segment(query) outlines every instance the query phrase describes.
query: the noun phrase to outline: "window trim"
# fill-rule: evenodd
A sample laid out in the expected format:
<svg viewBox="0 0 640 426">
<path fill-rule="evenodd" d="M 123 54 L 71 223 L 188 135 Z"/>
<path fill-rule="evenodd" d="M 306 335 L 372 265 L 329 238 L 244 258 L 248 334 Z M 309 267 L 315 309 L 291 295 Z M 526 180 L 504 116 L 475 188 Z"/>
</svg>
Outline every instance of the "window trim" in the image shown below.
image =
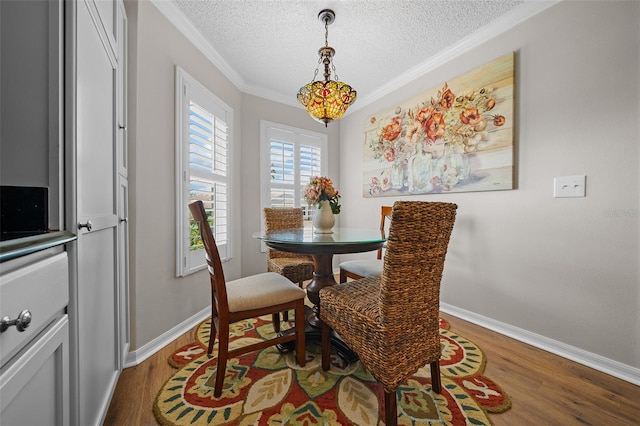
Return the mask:
<svg viewBox="0 0 640 426">
<path fill-rule="evenodd" d="M 264 222 L 262 214 L 263 207 L 271 207 L 270 179 L 269 179 L 271 167 L 270 166 L 270 146 L 269 130 L 273 129 L 294 134 L 294 144 L 297 145 L 303 143 L 295 140 L 297 136 L 304 136 L 318 138 L 320 142 L 321 156 L 321 164 L 320 162 L 321 175 L 326 176 L 328 172 L 328 135 L 326 134 L 286 125 L 266 120 L 260 120 L 260 211 L 261 222 L 260 229 L 264 233 Z M 261 251 L 266 251 L 266 246 L 261 242 Z M 301 182 L 302 186 L 307 184 Z"/>
<path fill-rule="evenodd" d="M 234 139 L 233 130 L 233 109 L 180 67 L 176 65 L 175 100 L 175 152 L 176 160 L 175 167 L 176 205 L 176 277 L 184 277 L 206 268 L 204 249 L 191 253 L 189 249 L 189 228 L 190 214 L 187 203 L 190 198 L 189 179 L 189 144 L 188 125 L 189 109 L 188 104 L 191 99 L 189 87 L 193 87 L 205 94 L 217 109 L 224 112 L 227 126 L 227 174 L 226 178 L 227 192 L 227 233 L 226 254 L 221 260 L 225 262 L 233 259 L 233 216 L 232 212 L 233 164 Z M 191 264 L 195 257 L 195 264 Z"/>
</svg>

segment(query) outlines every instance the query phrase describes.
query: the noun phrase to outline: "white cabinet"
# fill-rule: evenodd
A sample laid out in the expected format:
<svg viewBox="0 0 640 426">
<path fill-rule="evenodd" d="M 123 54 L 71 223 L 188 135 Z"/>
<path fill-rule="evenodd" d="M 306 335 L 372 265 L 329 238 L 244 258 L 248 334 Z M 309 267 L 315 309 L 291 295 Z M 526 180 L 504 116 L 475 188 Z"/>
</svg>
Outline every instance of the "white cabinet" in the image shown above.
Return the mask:
<svg viewBox="0 0 640 426">
<path fill-rule="evenodd" d="M 116 2 L 117 6 L 116 15 L 117 19 L 116 26 L 116 34 L 118 35 L 116 89 L 116 144 L 117 192 L 118 228 L 117 247 L 118 257 L 117 261 L 118 277 L 118 287 L 120 294 L 120 312 L 119 343 L 123 361 L 125 360 L 129 350 L 130 339 L 129 296 L 129 218 L 128 159 L 127 106 L 127 67 L 128 63 L 127 56 L 127 20 L 123 2 Z"/>
<path fill-rule="evenodd" d="M 126 107 L 126 17 L 122 0 L 42 0 L 7 2 L 0 0 L 0 27 L 2 136 L 0 178 L 2 185 L 49 187 L 49 230 L 67 229 L 56 236 L 37 236 L 40 246 L 23 248 L 19 240 L 8 254 L 4 240 L 0 245 L 0 317 L 14 319 L 25 309 L 33 316 L 30 325 L 21 332 L 13 325 L 0 334 L 0 426 L 58 425 L 88 426 L 101 425 L 129 348 L 128 229 L 128 207 Z"/>
<path fill-rule="evenodd" d="M 122 364 L 122 368 L 129 352 L 130 336 L 129 295 L 129 235 L 128 212 L 128 182 L 126 177 L 118 176 L 119 187 L 118 196 L 118 214 L 119 218 L 117 242 L 117 248 L 118 256 L 117 261 L 119 298 L 120 312 L 119 323 L 119 336 L 118 338 Z"/>
<path fill-rule="evenodd" d="M 0 278 L 0 316 L 15 319 L 20 312 L 28 311 L 32 321 L 22 331 L 14 326 L 7 327 L 0 335 L 1 366 L 0 373 L 0 423 L 4 426 L 37 425 L 52 425 L 63 426 L 69 424 L 69 323 L 65 309 L 68 303 L 68 261 L 66 251 L 51 256 L 38 254 L 2 263 L 2 274 Z M 11 270 L 15 262 L 21 262 L 20 266 Z M 40 259 L 29 264 L 31 258 Z"/>
<path fill-rule="evenodd" d="M 17 319 L 32 318 L 27 327 L 0 326 L 0 422 L 1 426 L 46 425 L 66 426 L 70 424 L 70 324 L 67 312 L 70 284 L 68 254 L 65 250 L 76 236 L 64 230 L 64 208 L 65 192 L 63 186 L 64 160 L 63 127 L 64 2 L 60 0 L 0 1 L 0 108 L 1 114 L 0 183 L 5 186 L 46 188 L 48 196 L 46 226 L 38 229 L 43 234 L 30 236 L 16 235 L 0 243 L 0 319 L 6 318 L 5 324 Z M 20 219 L 24 220 L 26 215 L 22 213 Z"/>
<path fill-rule="evenodd" d="M 69 424 L 69 340 L 68 317 L 65 315 L 58 319 L 12 364 L 0 375 L 0 400 L 1 406 L 0 423 L 5 426 L 35 425 L 44 426 L 50 425 L 63 426 Z"/>
<path fill-rule="evenodd" d="M 74 139 L 69 142 L 75 149 L 75 202 L 70 210 L 74 213 L 78 237 L 73 254 L 77 273 L 73 278 L 69 311 L 71 334 L 72 397 L 71 424 L 81 426 L 101 425 L 129 349 L 128 274 L 127 150 L 125 109 L 126 91 L 126 18 L 122 1 L 105 1 L 83 0 L 69 3 L 76 13 L 71 13 L 74 30 L 75 56 L 73 61 L 75 72 L 73 105 L 69 109 L 73 114 Z"/>
<path fill-rule="evenodd" d="M 123 3 L 117 2 L 118 7 L 116 11 L 117 22 L 116 23 L 117 33 L 119 34 L 117 50 L 116 102 L 116 122 L 117 128 L 116 151 L 116 162 L 118 170 L 118 174 L 126 179 L 128 171 L 127 105 L 126 94 L 127 96 L 127 68 L 128 64 L 127 55 L 128 51 L 126 42 L 127 38 L 127 20 Z"/>
</svg>

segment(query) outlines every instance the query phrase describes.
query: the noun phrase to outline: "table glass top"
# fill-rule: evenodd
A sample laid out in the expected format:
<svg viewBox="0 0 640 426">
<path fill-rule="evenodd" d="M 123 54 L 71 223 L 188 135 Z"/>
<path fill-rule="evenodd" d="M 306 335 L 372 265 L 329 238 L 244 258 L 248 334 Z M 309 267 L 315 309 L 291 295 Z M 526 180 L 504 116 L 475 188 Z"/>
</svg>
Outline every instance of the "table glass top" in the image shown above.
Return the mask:
<svg viewBox="0 0 640 426">
<path fill-rule="evenodd" d="M 374 243 L 380 243 L 386 241 L 386 238 L 382 237 L 380 230 L 376 229 L 335 227 L 332 234 L 314 234 L 312 229 L 301 229 L 272 231 L 268 233 L 256 232 L 252 236 L 266 242 L 298 244 L 328 245 L 335 244 L 351 244 Z"/>
</svg>

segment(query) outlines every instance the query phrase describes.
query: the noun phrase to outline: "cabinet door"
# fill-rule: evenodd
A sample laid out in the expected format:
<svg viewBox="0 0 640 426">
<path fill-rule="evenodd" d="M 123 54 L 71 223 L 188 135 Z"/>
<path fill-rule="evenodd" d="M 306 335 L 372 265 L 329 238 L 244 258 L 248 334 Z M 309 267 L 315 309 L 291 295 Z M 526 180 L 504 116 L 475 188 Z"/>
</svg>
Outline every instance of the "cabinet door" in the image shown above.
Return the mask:
<svg viewBox="0 0 640 426">
<path fill-rule="evenodd" d="M 77 1 L 76 122 L 77 216 L 78 220 L 77 267 L 78 271 L 73 313 L 74 329 L 77 333 L 77 340 L 74 344 L 76 350 L 77 388 L 74 393 L 74 414 L 78 413 L 77 425 L 98 425 L 105 413 L 121 367 L 118 330 L 120 322 L 117 259 L 118 214 L 116 200 L 117 177 L 115 163 L 115 144 L 116 136 L 115 113 L 115 91 L 117 62 L 109 50 L 109 44 L 102 42 L 106 36 L 98 22 L 93 2 Z"/>
<path fill-rule="evenodd" d="M 122 363 L 126 358 L 129 350 L 130 338 L 129 297 L 129 247 L 128 196 L 129 196 L 127 175 L 128 159 L 127 106 L 127 20 L 123 3 L 119 1 L 117 11 L 117 24 L 118 55 L 116 86 L 116 122 L 117 126 L 116 151 L 116 161 L 118 176 L 118 214 L 119 218 L 117 251 L 118 255 L 118 288 L 120 293 L 119 302 L 120 319 L 119 330 L 119 339 L 121 358 Z"/>
<path fill-rule="evenodd" d="M 119 174 L 126 178 L 128 171 L 128 144 L 127 121 L 127 68 L 128 64 L 127 57 L 127 21 L 123 4 L 118 1 L 117 18 L 118 16 L 117 26 L 119 37 L 117 60 L 116 103 L 117 144 L 116 161 Z"/>
<path fill-rule="evenodd" d="M 94 15 L 96 25 L 98 26 L 100 31 L 105 37 L 108 42 L 108 46 L 104 46 L 114 53 L 117 51 L 118 38 L 117 27 L 117 18 L 118 1 L 104 0 L 90 0 L 92 8 L 96 12 Z"/>
<path fill-rule="evenodd" d="M 120 346 L 121 360 L 124 361 L 128 354 L 130 339 L 129 326 L 130 328 L 129 311 L 129 241 L 128 208 L 128 182 L 126 178 L 119 176 L 118 207 L 119 216 L 117 252 L 118 250 L 118 287 L 120 295 L 119 299 L 120 309 L 119 340 Z"/>
<path fill-rule="evenodd" d="M 65 315 L 52 325 L 20 356 L 2 371 L 0 378 L 0 418 L 3 425 L 10 426 L 14 425 L 65 426 L 69 424 L 69 330 L 67 316 Z"/>
</svg>

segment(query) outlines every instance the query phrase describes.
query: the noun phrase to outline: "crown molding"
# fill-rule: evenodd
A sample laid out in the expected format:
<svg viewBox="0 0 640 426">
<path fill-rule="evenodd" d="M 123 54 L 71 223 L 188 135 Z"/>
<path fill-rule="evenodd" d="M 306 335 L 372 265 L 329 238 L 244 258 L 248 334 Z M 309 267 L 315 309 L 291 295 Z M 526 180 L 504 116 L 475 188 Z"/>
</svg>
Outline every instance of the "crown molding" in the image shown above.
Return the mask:
<svg viewBox="0 0 640 426">
<path fill-rule="evenodd" d="M 246 83 L 239 73 L 228 64 L 216 50 L 189 21 L 184 15 L 172 2 L 165 0 L 151 0 L 151 3 L 180 31 L 196 48 L 202 52 L 209 61 L 221 71 L 223 75 L 229 79 L 235 87 L 242 91 Z"/>
<path fill-rule="evenodd" d="M 424 75 L 469 51 L 481 45 L 543 11 L 562 0 L 527 2 L 509 12 L 446 49 L 428 59 L 424 62 L 408 70 L 375 91 L 359 99 L 361 103 L 355 104 L 346 112 L 345 116 L 365 107 Z"/>
<path fill-rule="evenodd" d="M 563 0 L 527 1 L 520 6 L 512 10 L 436 55 L 408 70 L 366 96 L 359 96 L 357 103 L 350 107 L 345 116 L 363 108 L 461 55 L 483 44 L 552 6 Z M 204 54 L 206 58 L 226 76 L 238 90 L 244 93 L 264 98 L 276 102 L 296 107 L 302 108 L 295 98 L 264 88 L 247 84 L 240 74 L 227 63 L 214 48 L 187 19 L 183 14 L 172 2 L 164 0 L 151 0 L 152 4 L 198 49 Z"/>
<path fill-rule="evenodd" d="M 241 90 L 243 93 L 263 98 L 283 104 L 295 107 L 303 108 L 301 104 L 297 100 L 296 94 L 290 95 L 285 95 L 279 92 L 274 91 L 261 87 L 249 85 L 245 85 Z"/>
</svg>

